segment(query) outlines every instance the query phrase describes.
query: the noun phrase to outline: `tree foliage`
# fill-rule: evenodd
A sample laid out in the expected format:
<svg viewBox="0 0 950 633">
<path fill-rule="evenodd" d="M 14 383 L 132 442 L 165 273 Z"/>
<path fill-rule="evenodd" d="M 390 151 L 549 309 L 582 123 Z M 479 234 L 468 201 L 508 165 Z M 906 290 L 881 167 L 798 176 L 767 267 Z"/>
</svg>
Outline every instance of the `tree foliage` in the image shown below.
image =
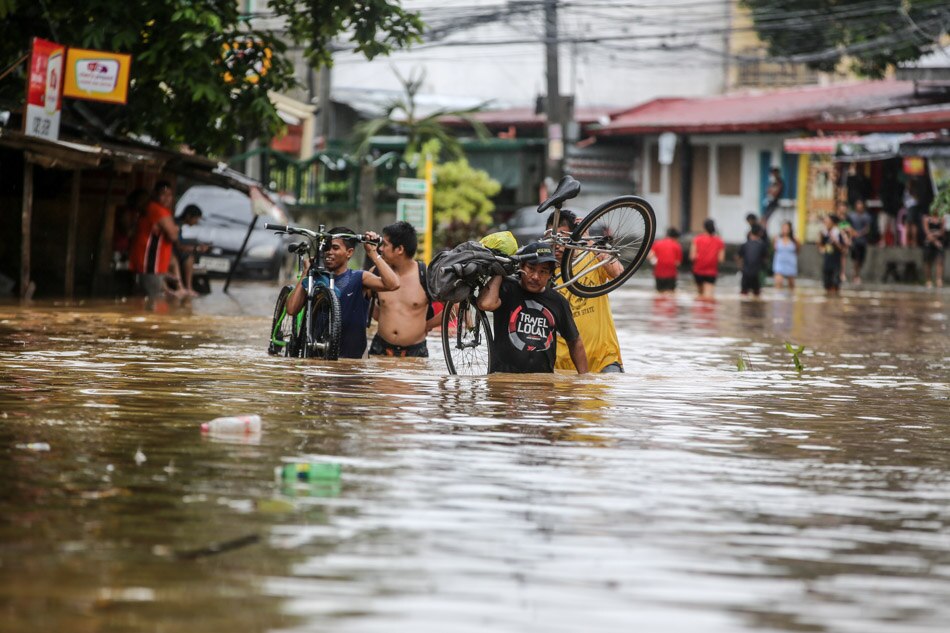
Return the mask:
<svg viewBox="0 0 950 633">
<path fill-rule="evenodd" d="M 880 79 L 893 64 L 917 59 L 938 44 L 950 25 L 950 8 L 945 0 L 742 0 L 742 4 L 749 9 L 759 37 L 767 44 L 770 55 L 780 61 L 802 62 L 815 69 L 828 72 L 833 70 L 845 59 L 859 75 Z"/>
<path fill-rule="evenodd" d="M 330 64 L 335 39 L 343 33 L 347 34 L 348 46 L 370 59 L 395 49 L 404 47 L 418 40 L 424 26 L 418 15 L 404 10 L 396 0 L 309 0 L 305 2 L 298 0 L 269 0 L 268 4 L 278 15 L 287 16 L 287 29 L 296 42 L 308 42 L 306 52 L 309 60 L 315 66 Z"/>
<path fill-rule="evenodd" d="M 256 138 L 277 133 L 283 125 L 267 95 L 268 91 L 283 91 L 294 85 L 294 70 L 287 51 L 288 41 L 304 43 L 306 54 L 312 62 L 329 63 L 333 38 L 343 33 L 367 56 L 378 55 L 413 41 L 422 27 L 418 17 L 401 9 L 395 0 L 328 2 L 321 0 L 269 0 L 268 7 L 286 22 L 286 34 L 257 28 L 239 12 L 241 3 L 234 0 L 139 0 L 135 2 L 110 0 L 43 0 L 0 0 L 0 69 L 5 69 L 29 50 L 32 36 L 41 37 L 69 46 L 132 54 L 129 96 L 127 106 L 67 102 L 68 109 L 86 124 L 90 136 L 132 134 L 147 137 L 169 147 L 185 144 L 202 153 L 221 154 L 245 138 Z M 24 100 L 25 64 L 0 83 L 0 102 L 15 107 Z"/>
<path fill-rule="evenodd" d="M 472 126 L 479 138 L 488 137 L 488 130 L 481 122 L 474 119 L 471 115 L 482 110 L 484 104 L 465 109 L 439 108 L 422 115 L 416 99 L 424 81 L 424 73 L 420 73 L 417 77 L 404 78 L 396 73 L 403 89 L 403 94 L 391 102 L 386 108 L 383 116 L 361 122 L 354 129 L 354 140 L 357 155 L 362 156 L 367 154 L 370 149 L 372 137 L 387 131 L 403 134 L 408 138 L 404 156 L 408 157 L 418 153 L 424 144 L 432 140 L 438 141 L 439 146 L 450 158 L 459 159 L 464 156 L 459 142 L 445 126 L 441 120 L 446 117 L 454 117 L 462 119 Z"/>
</svg>

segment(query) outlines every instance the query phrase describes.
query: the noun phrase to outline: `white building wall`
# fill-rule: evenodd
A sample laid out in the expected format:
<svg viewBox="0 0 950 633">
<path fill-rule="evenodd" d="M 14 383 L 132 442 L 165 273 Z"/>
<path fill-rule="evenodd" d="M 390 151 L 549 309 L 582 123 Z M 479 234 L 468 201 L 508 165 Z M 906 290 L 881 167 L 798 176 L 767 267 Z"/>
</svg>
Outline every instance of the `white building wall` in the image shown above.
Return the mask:
<svg viewBox="0 0 950 633">
<path fill-rule="evenodd" d="M 760 214 L 762 205 L 760 152 L 771 151 L 772 164 L 780 164 L 784 135 L 744 134 L 732 135 L 693 137 L 693 143 L 708 143 L 710 150 L 709 198 L 709 216 L 713 218 L 723 239 L 729 243 L 744 243 L 748 227 L 744 217 L 750 213 Z M 738 145 L 742 147 L 742 159 L 740 195 L 736 196 L 718 195 L 718 153 L 717 147 L 721 145 Z"/>
<path fill-rule="evenodd" d="M 771 151 L 772 164 L 780 164 L 784 135 L 774 134 L 734 134 L 728 135 L 691 136 L 691 144 L 709 147 L 708 202 L 708 215 L 716 222 L 719 233 L 727 243 L 739 243 L 744 241 L 748 226 L 744 218 L 749 212 L 760 213 L 762 205 L 760 152 Z M 650 145 L 657 143 L 657 135 L 643 136 L 642 158 L 643 164 L 643 187 L 640 193 L 654 208 L 657 218 L 657 235 L 663 235 L 670 225 L 671 216 L 675 226 L 679 227 L 680 209 L 670 209 L 672 194 L 671 187 L 673 166 L 661 166 L 660 193 L 649 192 L 651 174 Z M 718 148 L 722 145 L 740 145 L 742 159 L 739 195 L 720 195 L 718 184 Z M 678 143 L 676 151 L 681 153 L 682 149 Z"/>
</svg>

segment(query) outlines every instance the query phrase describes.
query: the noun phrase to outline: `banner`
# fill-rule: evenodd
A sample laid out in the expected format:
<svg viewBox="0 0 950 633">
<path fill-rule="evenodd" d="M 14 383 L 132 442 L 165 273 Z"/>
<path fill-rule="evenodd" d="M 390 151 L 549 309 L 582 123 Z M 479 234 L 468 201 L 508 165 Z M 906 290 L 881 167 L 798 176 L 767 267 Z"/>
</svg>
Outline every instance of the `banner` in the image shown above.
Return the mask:
<svg viewBox="0 0 950 633">
<path fill-rule="evenodd" d="M 75 48 L 69 48 L 66 58 L 65 85 L 63 90 L 64 96 L 74 98 L 120 104 L 126 104 L 127 98 L 131 60 L 131 55 Z"/>
<path fill-rule="evenodd" d="M 24 119 L 24 134 L 52 140 L 58 140 L 62 99 L 62 83 L 65 47 L 54 42 L 34 37 L 27 81 L 26 115 Z"/>
</svg>

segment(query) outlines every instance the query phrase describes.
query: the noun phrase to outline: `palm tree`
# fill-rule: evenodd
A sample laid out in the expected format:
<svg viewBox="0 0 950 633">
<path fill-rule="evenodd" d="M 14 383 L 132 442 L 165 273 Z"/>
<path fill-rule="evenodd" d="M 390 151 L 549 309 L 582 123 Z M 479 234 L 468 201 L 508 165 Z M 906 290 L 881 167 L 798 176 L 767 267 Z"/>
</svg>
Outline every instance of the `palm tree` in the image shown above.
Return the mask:
<svg viewBox="0 0 950 633">
<path fill-rule="evenodd" d="M 416 79 L 412 75 L 407 79 L 396 73 L 405 93 L 390 103 L 386 108 L 383 116 L 365 121 L 355 125 L 354 140 L 357 155 L 363 157 L 370 151 L 371 138 L 388 129 L 405 134 L 407 138 L 405 157 L 410 157 L 419 152 L 424 143 L 433 139 L 438 140 L 442 148 L 451 159 L 462 158 L 464 154 L 458 141 L 446 128 L 440 120 L 444 117 L 457 117 L 471 125 L 479 139 L 489 137 L 488 129 L 481 122 L 474 119 L 471 115 L 484 109 L 488 101 L 467 109 L 438 108 L 424 116 L 419 116 L 416 98 L 422 85 L 425 75 L 423 70 Z"/>
</svg>

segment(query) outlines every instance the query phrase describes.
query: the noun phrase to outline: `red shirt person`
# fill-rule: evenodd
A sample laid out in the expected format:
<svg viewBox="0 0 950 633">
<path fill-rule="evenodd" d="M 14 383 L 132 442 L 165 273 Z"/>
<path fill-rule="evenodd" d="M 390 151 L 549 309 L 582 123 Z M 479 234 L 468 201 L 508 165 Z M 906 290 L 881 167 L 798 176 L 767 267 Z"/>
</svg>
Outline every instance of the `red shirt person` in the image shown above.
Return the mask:
<svg viewBox="0 0 950 633">
<path fill-rule="evenodd" d="M 654 243 L 648 258 L 654 267 L 654 274 L 657 292 L 673 292 L 676 287 L 678 268 L 682 262 L 683 254 L 682 248 L 678 240 L 680 234 L 677 229 L 670 227 L 667 232 L 666 237 Z"/>
<path fill-rule="evenodd" d="M 704 224 L 705 233 L 697 236 L 693 241 L 690 248 L 690 258 L 692 262 L 692 270 L 699 295 L 705 297 L 712 297 L 715 283 L 718 276 L 718 265 L 725 260 L 725 245 L 723 241 L 716 233 L 716 227 L 713 219 L 707 219 Z"/>
<path fill-rule="evenodd" d="M 129 260 L 130 269 L 137 274 L 139 284 L 150 297 L 159 296 L 163 290 L 164 276 L 168 271 L 173 245 L 178 239 L 178 228 L 174 221 L 171 209 L 174 197 L 171 185 L 165 181 L 159 181 L 154 188 L 153 197 L 139 221 L 130 251 Z"/>
</svg>

